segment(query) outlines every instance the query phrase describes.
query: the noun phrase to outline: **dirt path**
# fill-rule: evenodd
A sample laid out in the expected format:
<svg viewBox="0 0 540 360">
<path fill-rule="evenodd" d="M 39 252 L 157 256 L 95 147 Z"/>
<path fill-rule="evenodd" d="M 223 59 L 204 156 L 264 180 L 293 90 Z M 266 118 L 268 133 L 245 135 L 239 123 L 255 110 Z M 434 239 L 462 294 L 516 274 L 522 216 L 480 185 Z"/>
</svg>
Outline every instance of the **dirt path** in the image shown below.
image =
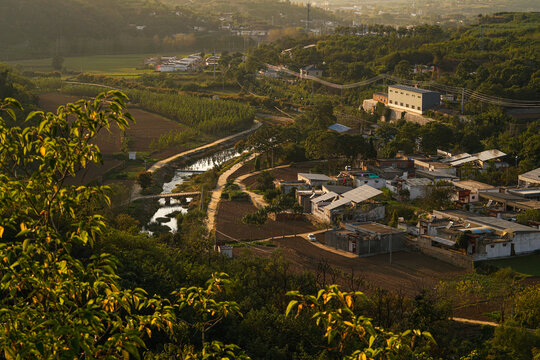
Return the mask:
<svg viewBox="0 0 540 360">
<path fill-rule="evenodd" d="M 242 182 L 247 178 L 261 173 L 264 171 L 271 171 L 275 169 L 284 168 L 291 166 L 289 165 L 283 165 L 278 167 L 270 168 L 245 174 L 235 179 L 234 183 L 238 185 L 243 192 L 247 193 L 250 197 L 253 204 L 260 210 L 269 204 L 264 200 L 264 196 L 253 192 L 247 189 L 246 185 Z"/>
<path fill-rule="evenodd" d="M 219 176 L 216 188 L 212 192 L 211 199 L 207 209 L 207 219 L 206 224 L 208 232 L 210 233 L 214 231 L 216 224 L 216 217 L 219 204 L 223 190 L 227 182 L 230 175 L 231 175 L 247 162 L 255 158 L 259 154 L 252 154 L 247 158 L 240 162 L 236 164 Z"/>
<path fill-rule="evenodd" d="M 218 145 L 222 143 L 243 135 L 247 134 L 256 130 L 263 124 L 255 119 L 255 124 L 249 129 L 220 139 L 208 144 L 186 151 L 179 153 L 165 159 L 161 160 L 157 162 L 149 168 L 148 172 L 153 172 L 161 168 L 171 162 L 177 159 L 197 152 L 201 150 L 210 148 Z"/>
<path fill-rule="evenodd" d="M 484 321 L 469 319 L 454 317 L 453 316 L 452 320 L 458 322 L 470 324 L 483 325 L 489 326 L 496 327 L 500 326 L 500 324 L 494 322 Z"/>
</svg>

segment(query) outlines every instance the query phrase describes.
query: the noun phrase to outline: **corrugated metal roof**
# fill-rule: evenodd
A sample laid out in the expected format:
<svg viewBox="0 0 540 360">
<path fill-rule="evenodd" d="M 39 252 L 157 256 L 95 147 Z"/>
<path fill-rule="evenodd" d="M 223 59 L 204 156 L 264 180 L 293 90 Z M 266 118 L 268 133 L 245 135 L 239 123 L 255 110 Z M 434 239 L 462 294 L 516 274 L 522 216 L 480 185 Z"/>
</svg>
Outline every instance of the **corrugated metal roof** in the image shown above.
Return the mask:
<svg viewBox="0 0 540 360">
<path fill-rule="evenodd" d="M 327 201 L 339 196 L 337 193 L 332 192 L 328 192 L 328 193 L 322 195 L 311 200 L 314 203 L 318 203 L 323 201 Z"/>
<path fill-rule="evenodd" d="M 299 173 L 296 175 L 301 176 L 309 180 L 330 181 L 332 179 L 326 175 L 322 174 L 306 173 Z"/>
<path fill-rule="evenodd" d="M 514 222 L 507 221 L 502 219 L 491 217 L 472 216 L 467 218 L 470 221 L 482 225 L 496 228 L 500 230 L 518 232 L 539 232 L 540 230 L 538 229 L 527 226 Z"/>
<path fill-rule="evenodd" d="M 406 182 L 409 186 L 428 186 L 432 184 L 432 182 L 430 179 L 426 178 L 410 178 L 412 179 L 407 179 Z"/>
<path fill-rule="evenodd" d="M 383 192 L 368 185 L 363 185 L 359 187 L 342 194 L 343 197 L 350 200 L 355 202 L 356 204 L 374 197 L 382 193 Z"/>
<path fill-rule="evenodd" d="M 540 180 L 540 168 L 536 168 L 538 169 L 535 169 L 526 173 L 519 175 L 522 177 L 538 181 Z"/>
<path fill-rule="evenodd" d="M 469 157 L 472 155 L 468 153 L 463 153 L 461 154 L 455 155 L 447 158 L 441 159 L 441 162 L 445 162 L 446 163 L 451 162 Z"/>
<path fill-rule="evenodd" d="M 323 209 L 325 209 L 332 210 L 339 207 L 350 204 L 351 202 L 351 200 L 346 198 L 342 198 L 340 199 L 335 201 L 330 204 Z"/>
<path fill-rule="evenodd" d="M 401 85 L 395 84 L 397 85 L 392 85 L 388 87 L 391 88 L 396 88 L 402 90 L 410 91 L 418 93 L 426 94 L 427 93 L 438 93 L 433 91 L 419 88 L 411 87 L 412 86 Z"/>
<path fill-rule="evenodd" d="M 353 189 L 353 188 L 349 186 L 331 185 L 323 185 L 323 189 L 325 189 L 329 192 L 333 192 L 338 194 L 342 194 L 349 191 Z"/>
<path fill-rule="evenodd" d="M 484 151 L 481 152 L 473 155 L 475 156 L 482 161 L 486 161 L 501 157 L 506 155 L 505 153 L 496 149 L 493 149 Z"/>
<path fill-rule="evenodd" d="M 463 180 L 461 181 L 453 181 L 453 184 L 458 187 L 469 190 L 489 190 L 494 189 L 497 187 L 491 185 L 476 181 L 472 180 Z"/>
<path fill-rule="evenodd" d="M 450 240 L 434 236 L 432 236 L 431 239 L 432 240 L 439 243 L 443 244 L 450 247 L 455 245 L 455 242 Z"/>
<path fill-rule="evenodd" d="M 450 165 L 455 166 L 478 160 L 480 160 L 475 156 L 471 156 L 467 157 L 450 162 Z"/>
<path fill-rule="evenodd" d="M 331 130 L 341 133 L 347 132 L 347 131 L 351 130 L 351 128 L 341 124 L 337 123 L 334 124 L 329 126 L 328 129 Z"/>
</svg>

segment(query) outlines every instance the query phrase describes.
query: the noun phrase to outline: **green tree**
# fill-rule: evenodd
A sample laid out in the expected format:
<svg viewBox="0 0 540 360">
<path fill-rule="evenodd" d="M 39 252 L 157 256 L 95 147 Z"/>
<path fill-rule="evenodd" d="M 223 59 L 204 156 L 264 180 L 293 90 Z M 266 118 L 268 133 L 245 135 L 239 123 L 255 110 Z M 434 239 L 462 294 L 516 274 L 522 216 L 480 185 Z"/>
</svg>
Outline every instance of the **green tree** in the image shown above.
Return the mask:
<svg viewBox="0 0 540 360">
<path fill-rule="evenodd" d="M 530 209 L 520 213 L 516 216 L 518 222 L 527 226 L 529 221 L 533 221 L 540 222 L 540 210 Z"/>
<path fill-rule="evenodd" d="M 51 65 L 53 69 L 58 71 L 62 70 L 64 59 L 63 57 L 59 55 L 55 55 L 52 59 Z"/>
<path fill-rule="evenodd" d="M 144 189 L 145 189 L 151 186 L 153 182 L 152 173 L 150 172 L 145 171 L 138 174 L 137 179 L 138 184 Z"/>
<path fill-rule="evenodd" d="M 4 120 L 0 118 L 0 274 L 2 280 L 0 287 L 0 351 L 6 359 L 138 358 L 154 333 L 170 342 L 166 347 L 175 351 L 182 359 L 245 358 L 236 346 L 205 340 L 197 347 L 183 341 L 180 346 L 174 343 L 176 329 L 192 326 L 198 331 L 206 331 L 230 314 L 237 314 L 238 304 L 214 299 L 225 282 L 223 274 L 213 276 L 206 289 L 182 288 L 172 303 L 155 296 L 151 297 L 141 288 L 126 290 L 121 288 L 116 270 L 117 260 L 107 253 L 92 252 L 93 243 L 109 235 L 102 216 L 93 211 L 99 206 L 111 203 L 106 195 L 107 187 L 90 187 L 65 185 L 67 178 L 72 177 L 91 163 L 100 163 L 101 155 L 93 141 L 100 131 L 116 126 L 123 130 L 132 118 L 125 110 L 126 96 L 118 91 L 99 95 L 92 101 L 83 101 L 60 108 L 57 114 L 38 112 L 31 113 L 26 121 L 40 119 L 37 125 L 24 128 L 5 126 Z M 0 106 L 0 110 L 9 112 L 21 106 L 13 99 L 6 99 Z M 117 223 L 124 228 L 129 219 L 124 216 Z M 185 313 L 196 315 L 193 322 L 188 321 L 191 315 Z"/>
<path fill-rule="evenodd" d="M 452 187 L 445 182 L 440 181 L 435 184 L 429 187 L 426 195 L 423 200 L 424 206 L 430 210 L 436 209 L 439 210 L 446 209 L 452 206 L 451 196 L 453 192 Z"/>
<path fill-rule="evenodd" d="M 393 333 L 373 325 L 371 319 L 356 312 L 355 305 L 359 302 L 367 300 L 362 292 L 342 292 L 337 285 L 331 285 L 321 290 L 315 295 L 303 295 L 297 291 L 292 291 L 287 294 L 295 299 L 289 302 L 285 314 L 298 317 L 304 312 L 308 312 L 310 317 L 323 332 L 327 343 L 327 351 L 342 359 L 383 359 L 412 358 L 414 345 L 425 340 L 436 343 L 429 332 L 417 330 L 408 330 L 398 333 Z"/>
<path fill-rule="evenodd" d="M 151 328 L 163 329 L 171 327 L 174 315 L 168 306 L 159 299 L 149 298 L 142 289 L 121 290 L 117 283 L 114 258 L 106 254 L 91 257 L 82 261 L 73 256 L 73 247 L 90 247 L 105 228 L 103 218 L 88 210 L 91 202 L 108 202 L 104 187 L 65 186 L 64 182 L 68 177 L 75 176 L 78 170 L 101 160 L 98 148 L 91 142 L 101 130 L 116 126 L 125 129 L 132 117 L 123 111 L 126 98 L 122 93 L 112 92 L 98 96 L 95 100 L 66 105 L 58 114 L 35 112 L 26 119 L 36 118 L 40 120 L 37 126 L 7 128 L 0 118 L 0 135 L 2 142 L 0 149 L 0 235 L 2 239 L 0 246 L 0 272 L 2 279 L 0 290 L 0 348 L 6 358 L 93 358 L 138 356 L 139 349 L 145 346 L 143 339 Z M 20 107 L 16 101 L 8 98 L 0 107 L 5 110 Z"/>
</svg>

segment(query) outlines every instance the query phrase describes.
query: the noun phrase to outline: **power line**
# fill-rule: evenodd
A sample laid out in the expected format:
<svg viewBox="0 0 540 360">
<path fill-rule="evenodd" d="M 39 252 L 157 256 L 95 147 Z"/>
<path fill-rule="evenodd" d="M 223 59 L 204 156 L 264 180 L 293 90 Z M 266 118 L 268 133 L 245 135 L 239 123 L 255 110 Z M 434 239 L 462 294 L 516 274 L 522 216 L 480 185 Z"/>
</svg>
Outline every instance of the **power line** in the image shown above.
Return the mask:
<svg viewBox="0 0 540 360">
<path fill-rule="evenodd" d="M 519 100 L 503 98 L 485 94 L 461 87 L 457 87 L 449 85 L 440 84 L 433 81 L 419 81 L 400 78 L 392 75 L 382 74 L 359 82 L 348 84 L 338 84 L 327 81 L 311 75 L 303 74 L 293 71 L 283 66 L 278 66 L 266 64 L 269 69 L 288 74 L 299 78 L 313 81 L 329 87 L 342 90 L 355 88 L 365 86 L 386 79 L 399 83 L 407 85 L 428 87 L 454 94 L 464 96 L 467 98 L 483 102 L 507 107 L 528 108 L 540 108 L 540 101 L 528 100 Z"/>
</svg>

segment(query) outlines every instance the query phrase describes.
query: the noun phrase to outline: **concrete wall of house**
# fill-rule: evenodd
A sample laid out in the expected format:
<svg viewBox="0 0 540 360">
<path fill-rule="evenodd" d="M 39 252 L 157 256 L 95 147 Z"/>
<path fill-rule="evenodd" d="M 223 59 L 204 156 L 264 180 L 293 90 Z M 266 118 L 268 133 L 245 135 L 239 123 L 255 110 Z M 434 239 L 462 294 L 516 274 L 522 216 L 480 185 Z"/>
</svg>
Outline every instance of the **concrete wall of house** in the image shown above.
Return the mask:
<svg viewBox="0 0 540 360">
<path fill-rule="evenodd" d="M 311 202 L 311 198 L 308 196 L 299 196 L 298 199 L 298 204 L 302 206 L 305 213 L 311 213 L 312 209 Z"/>
<path fill-rule="evenodd" d="M 338 236 L 338 235 L 337 231 L 333 230 L 334 231 L 327 231 L 325 234 L 325 243 L 326 245 L 336 249 L 345 251 L 349 251 L 349 241 L 347 237 L 342 236 Z"/>
<path fill-rule="evenodd" d="M 282 183 L 280 186 L 280 187 L 285 194 L 289 194 L 293 189 L 300 190 L 307 190 L 311 189 L 311 186 L 308 184 L 304 184 L 300 183 L 296 184 L 290 184 Z"/>
<path fill-rule="evenodd" d="M 540 233 L 536 232 L 532 232 L 530 233 L 515 233 L 513 240 L 515 253 L 516 255 L 529 253 L 540 249 Z"/>
<path fill-rule="evenodd" d="M 440 94 L 437 92 L 431 92 L 423 94 L 422 95 L 422 106 L 424 111 L 428 110 L 440 105 Z"/>
<path fill-rule="evenodd" d="M 358 177 L 355 177 L 355 187 L 359 187 L 363 185 L 368 185 L 374 188 L 379 189 L 380 189 L 386 186 L 386 182 L 384 179 L 380 178 L 359 177 Z"/>
<path fill-rule="evenodd" d="M 425 197 L 427 187 L 425 186 L 411 186 L 406 183 L 404 183 L 402 188 L 409 190 L 410 196 L 410 200 L 413 200 L 421 197 Z"/>
<path fill-rule="evenodd" d="M 456 266 L 470 270 L 474 269 L 474 265 L 473 258 L 455 251 L 450 250 L 446 250 L 441 248 L 431 246 L 431 239 L 420 236 L 418 240 L 415 244 L 420 251 L 425 254 Z"/>
<path fill-rule="evenodd" d="M 356 254 L 360 256 L 368 256 L 389 253 L 391 248 L 392 252 L 405 250 L 406 248 L 405 242 L 406 238 L 403 234 L 383 235 L 374 239 L 367 237 L 360 236 L 350 237 L 341 235 L 336 231 L 327 231 L 325 234 L 325 244 L 336 249 L 351 252 L 351 247 L 350 245 L 351 241 L 356 241 Z"/>
<path fill-rule="evenodd" d="M 332 221 L 331 216 L 328 215 L 328 211 L 325 211 L 324 208 L 321 209 L 316 205 L 312 203 L 312 215 L 316 217 L 319 221 L 326 222 L 330 222 Z"/>
<path fill-rule="evenodd" d="M 507 257 L 511 256 L 511 243 L 501 243 L 487 244 L 485 247 L 485 252 L 481 254 L 475 254 L 475 260 L 483 260 L 497 258 Z"/>
<path fill-rule="evenodd" d="M 389 235 L 383 235 L 375 239 L 364 239 L 357 242 L 357 254 L 360 256 L 366 256 L 380 254 L 384 254 L 389 253 L 391 248 L 392 252 L 406 250 L 405 241 L 405 236 L 402 234 L 395 234 L 391 236 Z"/>
</svg>

